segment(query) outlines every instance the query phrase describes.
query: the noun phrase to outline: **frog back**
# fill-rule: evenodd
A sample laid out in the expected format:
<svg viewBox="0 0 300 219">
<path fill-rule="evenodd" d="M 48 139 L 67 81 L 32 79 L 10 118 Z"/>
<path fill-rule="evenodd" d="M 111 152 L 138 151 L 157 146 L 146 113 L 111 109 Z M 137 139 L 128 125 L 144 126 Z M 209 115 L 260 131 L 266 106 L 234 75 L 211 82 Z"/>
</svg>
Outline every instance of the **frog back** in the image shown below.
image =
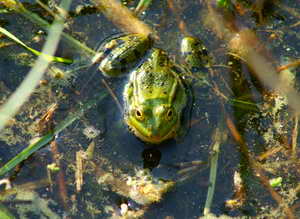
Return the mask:
<svg viewBox="0 0 300 219">
<path fill-rule="evenodd" d="M 138 98 L 138 102 L 141 103 L 147 101 L 154 100 L 159 101 L 172 105 L 176 108 L 176 107 L 183 108 L 178 105 L 184 105 L 186 100 L 183 81 L 180 77 L 180 71 L 172 61 L 170 60 L 165 51 L 157 48 L 153 48 L 150 52 L 148 56 L 146 61 L 142 64 L 132 73 L 130 77 L 130 81 L 135 89 L 133 91 L 136 98 Z"/>
</svg>

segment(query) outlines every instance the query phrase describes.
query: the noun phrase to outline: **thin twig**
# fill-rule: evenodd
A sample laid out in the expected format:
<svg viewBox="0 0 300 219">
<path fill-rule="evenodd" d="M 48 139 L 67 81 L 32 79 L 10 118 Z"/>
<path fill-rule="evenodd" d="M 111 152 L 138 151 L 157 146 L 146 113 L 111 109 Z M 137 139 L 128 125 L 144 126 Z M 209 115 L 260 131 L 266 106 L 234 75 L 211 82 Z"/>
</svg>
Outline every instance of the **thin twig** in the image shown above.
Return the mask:
<svg viewBox="0 0 300 219">
<path fill-rule="evenodd" d="M 53 160 L 59 168 L 59 171 L 56 177 L 56 181 L 58 185 L 59 191 L 59 193 L 58 193 L 61 199 L 63 205 L 66 210 L 68 209 L 68 199 L 66 187 L 64 172 L 64 167 L 63 169 L 60 163 L 60 154 L 57 147 L 57 143 L 56 140 L 53 140 L 50 144 Z"/>
<path fill-rule="evenodd" d="M 230 118 L 228 114 L 226 117 L 227 128 L 228 127 L 232 135 L 239 145 L 241 150 L 243 154 L 247 159 L 251 167 L 254 171 L 256 177 L 260 180 L 262 184 L 270 193 L 272 197 L 278 204 L 278 205 L 283 207 L 283 209 L 287 216 L 287 218 L 292 219 L 296 218 L 291 209 L 286 205 L 282 199 L 282 198 L 270 185 L 269 180 L 265 175 L 263 170 L 260 164 L 251 156 L 247 146 L 242 137 L 239 133 L 234 124 Z"/>
<path fill-rule="evenodd" d="M 275 154 L 283 150 L 284 148 L 283 146 L 279 146 L 277 147 L 273 147 L 268 150 L 265 152 L 261 154 L 257 157 L 257 160 L 262 161 Z"/>
<path fill-rule="evenodd" d="M 297 22 L 289 26 L 292 28 L 296 27 L 300 25 L 300 21 Z"/>
<path fill-rule="evenodd" d="M 278 72 L 280 72 L 287 69 L 291 68 L 295 68 L 299 66 L 300 66 L 300 60 L 296 60 L 292 62 L 285 65 L 279 66 L 277 69 Z"/>
<path fill-rule="evenodd" d="M 138 33 L 148 35 L 154 32 L 153 31 L 148 25 L 147 25 L 136 17 L 128 8 L 124 6 L 119 2 L 115 0 L 93 0 L 95 4 L 95 5 L 107 18 L 118 27 L 125 32 L 134 33 Z"/>
<path fill-rule="evenodd" d="M 291 143 L 292 147 L 292 158 L 296 159 L 297 157 L 297 145 L 298 129 L 298 115 L 297 113 L 294 117 L 294 127 L 292 131 L 292 139 Z"/>
<path fill-rule="evenodd" d="M 108 84 L 103 78 L 102 80 L 101 80 L 104 85 L 107 89 L 110 94 L 116 103 L 117 106 L 121 113 L 123 112 L 123 110 L 122 106 L 119 101 L 117 97 L 116 96 L 113 91 Z"/>
</svg>

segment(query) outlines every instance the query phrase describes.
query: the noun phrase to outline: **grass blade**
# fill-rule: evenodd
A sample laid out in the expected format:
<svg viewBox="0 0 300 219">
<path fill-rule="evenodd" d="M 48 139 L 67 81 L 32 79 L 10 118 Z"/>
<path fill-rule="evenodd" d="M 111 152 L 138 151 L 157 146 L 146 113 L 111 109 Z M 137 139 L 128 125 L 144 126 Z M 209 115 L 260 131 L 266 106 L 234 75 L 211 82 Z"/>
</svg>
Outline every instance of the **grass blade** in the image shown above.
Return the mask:
<svg viewBox="0 0 300 219">
<path fill-rule="evenodd" d="M 206 216 L 210 214 L 210 210 L 213 199 L 216 181 L 218 163 L 218 159 L 220 150 L 220 145 L 225 141 L 226 137 L 226 131 L 224 128 L 224 122 L 225 121 L 221 120 L 216 128 L 214 133 L 212 137 L 213 141 L 212 146 L 212 155 L 210 161 L 210 168 L 209 185 L 207 193 L 207 198 L 205 204 L 204 210 L 203 212 L 204 216 Z"/>
<path fill-rule="evenodd" d="M 6 163 L 3 167 L 0 168 L 0 177 L 7 173 L 8 172 L 21 162 L 26 159 L 32 154 L 47 144 L 58 134 L 63 130 L 73 123 L 73 122 L 81 117 L 84 113 L 98 102 L 104 98 L 107 94 L 108 93 L 104 92 L 100 95 L 84 104 L 84 107 L 80 106 L 77 108 L 79 109 L 74 112 L 69 114 L 66 119 L 65 119 L 57 125 L 53 131 L 48 133 L 38 140 L 37 142 L 30 145 L 12 159 Z"/>
<path fill-rule="evenodd" d="M 49 62 L 53 62 L 52 61 L 56 62 L 60 62 L 68 64 L 70 64 L 74 61 L 73 60 L 65 58 L 53 56 L 46 54 L 40 52 L 28 46 L 15 36 L 11 33 L 5 29 L 1 27 L 0 28 L 0 32 L 8 37 L 12 40 L 19 44 L 31 52 L 35 55 L 37 56 L 41 56 Z"/>
<path fill-rule="evenodd" d="M 49 64 L 49 61 L 43 58 L 43 56 L 39 56 L 37 61 L 34 67 L 30 71 L 19 87 L 17 89 L 10 97 L 7 102 L 3 104 L 0 109 L 0 132 L 4 128 L 8 120 L 16 114 L 20 108 L 28 99 L 35 88 L 38 84 Z M 43 49 L 41 53 L 53 54 L 55 51 L 58 44 L 60 38 L 60 34 L 62 33 L 64 26 L 64 22 L 60 19 L 61 20 L 56 19 L 51 26 L 47 40 Z M 66 5 L 65 10 L 68 10 L 71 0 L 65 0 L 61 2 Z"/>
</svg>

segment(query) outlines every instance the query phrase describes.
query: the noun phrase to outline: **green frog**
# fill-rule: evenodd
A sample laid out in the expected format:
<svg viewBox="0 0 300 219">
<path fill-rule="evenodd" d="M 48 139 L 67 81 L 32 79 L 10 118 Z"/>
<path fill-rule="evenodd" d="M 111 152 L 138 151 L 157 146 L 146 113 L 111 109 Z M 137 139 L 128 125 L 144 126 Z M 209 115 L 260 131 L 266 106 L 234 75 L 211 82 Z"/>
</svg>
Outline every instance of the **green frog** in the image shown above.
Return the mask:
<svg viewBox="0 0 300 219">
<path fill-rule="evenodd" d="M 124 121 L 133 133 L 144 142 L 152 144 L 158 144 L 168 139 L 174 138 L 178 136 L 180 132 L 182 116 L 188 101 L 188 92 L 182 76 L 185 68 L 178 65 L 172 60 L 164 50 L 157 48 L 153 48 L 153 41 L 150 36 L 146 36 L 141 34 L 127 34 L 129 35 L 118 36 L 103 43 L 98 57 L 99 69 L 104 75 L 111 77 L 121 76 L 125 72 L 130 72 L 128 83 L 125 86 L 123 94 L 125 106 L 124 107 Z M 207 52 L 201 41 L 193 37 L 185 37 L 182 41 L 181 47 L 182 55 L 185 57 L 186 63 L 192 71 L 208 63 Z"/>
</svg>

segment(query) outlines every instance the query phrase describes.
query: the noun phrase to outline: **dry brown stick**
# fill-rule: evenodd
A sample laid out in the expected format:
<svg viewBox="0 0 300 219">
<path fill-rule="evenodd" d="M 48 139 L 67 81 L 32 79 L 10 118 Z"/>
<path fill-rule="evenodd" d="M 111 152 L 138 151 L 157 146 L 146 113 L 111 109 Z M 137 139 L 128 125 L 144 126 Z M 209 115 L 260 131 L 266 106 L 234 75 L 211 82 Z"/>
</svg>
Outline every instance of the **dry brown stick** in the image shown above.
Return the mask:
<svg viewBox="0 0 300 219">
<path fill-rule="evenodd" d="M 291 68 L 300 66 L 300 60 L 296 60 L 296 61 L 291 62 L 285 65 L 279 66 L 277 69 L 278 72 Z"/>
<path fill-rule="evenodd" d="M 76 166 L 75 177 L 76 191 L 79 192 L 81 191 L 83 183 L 83 174 L 84 164 L 85 156 L 85 152 L 81 150 L 80 150 L 76 152 Z"/>
<path fill-rule="evenodd" d="M 115 0 L 93 0 L 97 8 L 113 23 L 119 28 L 125 32 L 130 33 L 138 33 L 148 35 L 154 32 L 153 31 L 148 25 L 147 25 L 136 17 L 133 12 L 131 12 L 128 8 L 124 6 L 119 2 Z"/>
<path fill-rule="evenodd" d="M 292 149 L 292 158 L 296 159 L 297 157 L 297 146 L 298 130 L 298 115 L 297 113 L 294 117 L 294 126 L 292 132 L 292 139 L 291 143 Z"/>
<path fill-rule="evenodd" d="M 56 177 L 56 181 L 58 185 L 59 193 L 59 195 L 61 199 L 63 205 L 66 210 L 68 209 L 68 204 L 67 206 L 68 199 L 66 187 L 65 178 L 63 168 L 61 168 L 60 161 L 60 155 L 58 151 L 57 144 L 56 140 L 53 140 L 50 144 L 52 155 L 54 161 L 59 168 L 59 171 Z"/>
<path fill-rule="evenodd" d="M 259 161 L 262 161 L 266 159 L 272 155 L 277 153 L 284 149 L 284 147 L 282 146 L 277 146 L 279 147 L 275 147 L 271 148 L 265 152 L 259 155 L 257 158 Z"/>
<path fill-rule="evenodd" d="M 300 25 L 300 21 L 297 22 L 289 26 L 292 28 L 296 27 Z"/>
<path fill-rule="evenodd" d="M 239 145 L 242 152 L 246 157 L 251 167 L 254 171 L 256 177 L 260 180 L 262 184 L 270 193 L 273 199 L 277 202 L 279 206 L 282 206 L 284 211 L 289 219 L 294 219 L 296 218 L 293 213 L 291 209 L 283 202 L 282 198 L 270 185 L 269 180 L 265 175 L 263 170 L 259 163 L 251 156 L 247 146 L 242 137 L 239 133 L 234 124 L 228 114 L 226 117 L 226 123 L 232 135 L 236 141 Z"/>
</svg>

